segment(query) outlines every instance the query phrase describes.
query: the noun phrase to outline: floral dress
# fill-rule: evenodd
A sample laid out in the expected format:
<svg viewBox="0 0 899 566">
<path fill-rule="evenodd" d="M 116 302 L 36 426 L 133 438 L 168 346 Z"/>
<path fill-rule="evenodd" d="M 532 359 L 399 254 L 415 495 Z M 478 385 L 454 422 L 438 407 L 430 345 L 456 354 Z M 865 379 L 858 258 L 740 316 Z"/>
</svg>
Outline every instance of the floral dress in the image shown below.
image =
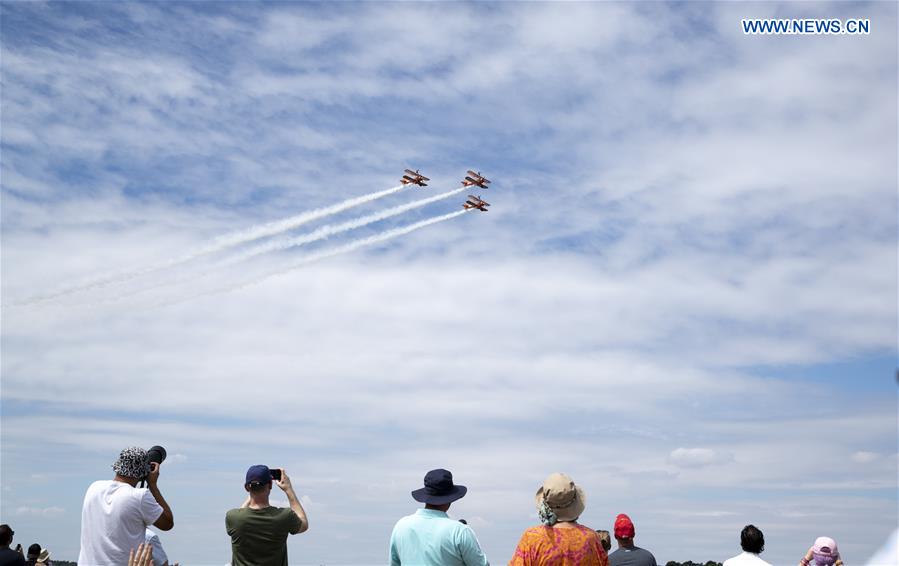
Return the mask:
<svg viewBox="0 0 899 566">
<path fill-rule="evenodd" d="M 541 525 L 527 529 L 523 534 L 512 558 L 509 562 L 509 566 L 608 566 L 608 556 L 600 541 L 598 534 L 593 530 L 582 525 L 576 525 L 571 528 L 555 528 Z"/>
</svg>

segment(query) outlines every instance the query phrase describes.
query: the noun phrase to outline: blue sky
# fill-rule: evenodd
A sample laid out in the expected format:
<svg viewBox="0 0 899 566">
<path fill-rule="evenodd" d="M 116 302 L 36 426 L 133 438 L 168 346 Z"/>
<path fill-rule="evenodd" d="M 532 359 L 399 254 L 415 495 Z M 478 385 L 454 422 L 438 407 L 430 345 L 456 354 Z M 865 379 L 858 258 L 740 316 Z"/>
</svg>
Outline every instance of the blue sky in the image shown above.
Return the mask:
<svg viewBox="0 0 899 566">
<path fill-rule="evenodd" d="M 162 537 L 171 557 L 187 564 L 225 564 L 230 554 L 222 516 L 241 501 L 241 475 L 251 463 L 286 466 L 307 506 L 313 528 L 289 543 L 292 564 L 382 564 L 392 524 L 416 507 L 408 494 L 430 468 L 449 467 L 471 491 L 452 511 L 472 523 L 493 564 L 507 561 L 522 530 L 537 521 L 531 494 L 552 471 L 568 472 L 589 494 L 584 524 L 608 529 L 617 513 L 628 512 L 637 523 L 638 541 L 662 560 L 723 560 L 738 552 L 738 530 L 751 521 L 766 531 L 768 561 L 794 565 L 817 536 L 834 536 L 849 562 L 862 563 L 897 525 L 896 5 L 889 3 L 596 3 L 0 3 L 2 219 L 2 521 L 12 524 L 21 543 L 41 542 L 60 559 L 77 557 L 82 495 L 124 446 L 164 444 L 170 452 L 160 484 L 175 512 L 176 528 Z M 309 262 L 309 257 L 459 209 L 466 192 L 326 239 L 229 264 L 250 242 L 154 271 L 219 237 L 394 186 L 405 167 L 419 168 L 433 180 L 427 189 L 407 189 L 263 240 L 273 242 L 451 190 L 469 167 L 491 177 L 490 214 L 470 213 L 352 252 Z M 744 36 L 739 20 L 752 17 L 871 18 L 868 36 Z M 31 300 L 75 287 L 51 300 Z M 114 283 L 83 286 L 111 275 Z"/>
</svg>

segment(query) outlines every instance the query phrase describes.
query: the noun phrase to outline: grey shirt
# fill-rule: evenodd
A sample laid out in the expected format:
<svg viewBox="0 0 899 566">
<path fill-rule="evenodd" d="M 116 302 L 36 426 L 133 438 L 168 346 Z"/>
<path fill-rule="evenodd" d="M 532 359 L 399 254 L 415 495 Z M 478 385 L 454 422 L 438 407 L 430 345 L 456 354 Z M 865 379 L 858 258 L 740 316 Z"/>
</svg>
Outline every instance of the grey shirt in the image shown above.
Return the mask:
<svg viewBox="0 0 899 566">
<path fill-rule="evenodd" d="M 635 546 L 631 549 L 619 548 L 609 555 L 609 566 L 657 566 L 655 558 L 650 552 L 644 549 Z"/>
</svg>

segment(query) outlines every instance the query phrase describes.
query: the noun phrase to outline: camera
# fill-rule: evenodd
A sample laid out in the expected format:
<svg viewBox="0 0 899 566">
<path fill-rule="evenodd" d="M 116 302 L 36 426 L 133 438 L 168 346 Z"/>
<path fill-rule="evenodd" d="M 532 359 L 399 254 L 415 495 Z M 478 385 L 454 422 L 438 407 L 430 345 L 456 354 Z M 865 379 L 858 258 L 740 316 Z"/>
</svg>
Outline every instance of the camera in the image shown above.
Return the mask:
<svg viewBox="0 0 899 566">
<path fill-rule="evenodd" d="M 270 470 L 270 474 L 273 481 L 280 481 L 282 477 L 282 473 L 281 469 L 277 468 L 271 468 Z"/>
<path fill-rule="evenodd" d="M 167 453 L 164 447 L 156 445 L 152 447 L 147 451 L 148 457 L 150 462 L 160 464 L 166 459 Z"/>
<path fill-rule="evenodd" d="M 151 464 L 153 463 L 160 464 L 166 459 L 167 453 L 164 447 L 156 445 L 147 450 L 148 459 Z M 146 477 L 140 479 L 140 487 L 144 487 L 146 485 L 147 481 Z"/>
</svg>

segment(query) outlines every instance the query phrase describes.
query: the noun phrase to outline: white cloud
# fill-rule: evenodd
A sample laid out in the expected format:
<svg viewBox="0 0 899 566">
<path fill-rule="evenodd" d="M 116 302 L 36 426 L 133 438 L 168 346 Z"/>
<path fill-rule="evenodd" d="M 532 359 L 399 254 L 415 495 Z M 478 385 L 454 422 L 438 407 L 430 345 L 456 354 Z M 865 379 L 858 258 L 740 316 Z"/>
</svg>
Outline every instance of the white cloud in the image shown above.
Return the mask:
<svg viewBox="0 0 899 566">
<path fill-rule="evenodd" d="M 276 268 L 298 256 L 273 254 L 190 284 L 123 297 L 167 279 L 152 278 L 30 309 L 3 308 L 3 402 L 26 413 L 3 416 L 3 510 L 59 526 L 60 548 L 77 555 L 78 517 L 16 498 L 47 486 L 46 474 L 29 475 L 47 453 L 67 455 L 61 509 L 78 508 L 86 482 L 108 473 L 108 461 L 123 445 L 161 443 L 173 451 L 161 481 L 177 515 L 190 514 L 190 535 L 173 532 L 165 544 L 194 562 L 227 553 L 220 513 L 241 501 L 240 475 L 254 461 L 285 462 L 305 502 L 316 501 L 315 536 L 298 541 L 305 560 L 364 563 L 381 556 L 390 524 L 413 507 L 409 495 L 428 468 L 445 464 L 472 490 L 453 512 L 471 519 L 494 562 L 502 562 L 533 515 L 533 491 L 552 468 L 570 473 L 588 489 L 587 524 L 606 527 L 617 511 L 629 511 L 658 557 L 704 560 L 735 554 L 734 536 L 747 521 L 764 524 L 775 562 L 794 560 L 796 541 L 815 538 L 817 528 L 837 534 L 848 555 L 863 556 L 895 515 L 895 445 L 895 407 L 838 383 L 799 384 L 780 377 L 781 368 L 867 357 L 895 348 L 895 37 L 748 39 L 737 32 L 741 15 L 832 10 L 812 5 L 394 4 L 218 8 L 141 4 L 108 7 L 132 27 L 126 42 L 110 30 L 106 14 L 65 15 L 85 34 L 54 32 L 53 42 L 26 41 L 11 23 L 3 38 L 3 304 L 103 273 L 153 264 L 224 233 L 391 186 L 404 165 L 422 166 L 440 190 L 467 167 L 481 168 L 494 179 L 491 213 L 450 222 L 379 249 L 322 262 L 237 292 L 158 309 L 151 305 Z M 53 24 L 54 5 L 5 5 L 3 16 Z M 838 458 L 824 466 L 812 456 L 824 440 Z M 866 6 L 883 21 L 895 21 L 891 6 Z M 689 528 L 672 525 L 670 509 L 689 519 Z M 703 548 L 704 556 L 675 556 L 685 548 Z M 771 366 L 763 378 L 744 366 Z"/>
<path fill-rule="evenodd" d="M 678 467 L 685 468 L 699 468 L 724 464 L 728 463 L 733 461 L 733 455 L 708 448 L 689 448 L 679 447 L 672 451 L 669 455 L 668 459 L 670 463 Z"/>
<path fill-rule="evenodd" d="M 880 460 L 883 456 L 880 454 L 875 452 L 865 451 L 858 451 L 853 453 L 851 457 L 854 462 L 862 464 L 866 464 L 874 462 Z"/>
<path fill-rule="evenodd" d="M 22 506 L 15 509 L 15 515 L 20 516 L 26 516 L 50 518 L 56 518 L 65 514 L 65 509 L 57 506 L 41 507 L 36 507 Z"/>
</svg>

